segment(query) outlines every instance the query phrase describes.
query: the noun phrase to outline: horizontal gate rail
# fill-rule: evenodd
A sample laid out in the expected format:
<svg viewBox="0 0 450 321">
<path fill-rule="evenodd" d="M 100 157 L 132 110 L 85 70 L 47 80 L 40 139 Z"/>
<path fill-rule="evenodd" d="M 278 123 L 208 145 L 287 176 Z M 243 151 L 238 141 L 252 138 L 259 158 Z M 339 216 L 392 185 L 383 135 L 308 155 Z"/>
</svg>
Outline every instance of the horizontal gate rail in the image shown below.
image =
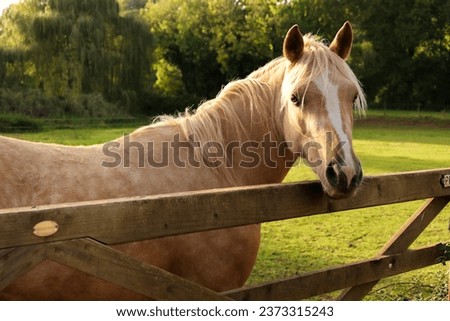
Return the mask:
<svg viewBox="0 0 450 321">
<path fill-rule="evenodd" d="M 400 254 L 395 254 L 382 256 L 371 259 L 332 268 L 328 268 L 305 274 L 245 288 L 225 292 L 222 294 L 237 300 L 298 300 L 373 281 L 418 269 L 431 265 L 436 264 L 436 258 L 443 254 L 442 244 L 436 245 L 415 250 L 410 250 Z"/>
<path fill-rule="evenodd" d="M 109 244 L 123 243 L 166 236 L 286 219 L 402 202 L 441 196 L 450 196 L 450 189 L 443 184 L 443 177 L 450 174 L 450 168 L 437 170 L 421 171 L 366 177 L 360 190 L 356 196 L 350 199 L 338 200 L 331 199 L 324 194 L 319 182 L 262 185 L 258 186 L 218 189 L 203 191 L 108 200 L 54 205 L 25 208 L 0 210 L 0 226 L 9 226 L 0 230 L 0 249 L 11 247 L 87 237 Z M 57 232 L 51 236 L 39 237 L 32 233 L 33 228 L 37 223 L 48 220 L 55 221 L 59 227 Z"/>
</svg>

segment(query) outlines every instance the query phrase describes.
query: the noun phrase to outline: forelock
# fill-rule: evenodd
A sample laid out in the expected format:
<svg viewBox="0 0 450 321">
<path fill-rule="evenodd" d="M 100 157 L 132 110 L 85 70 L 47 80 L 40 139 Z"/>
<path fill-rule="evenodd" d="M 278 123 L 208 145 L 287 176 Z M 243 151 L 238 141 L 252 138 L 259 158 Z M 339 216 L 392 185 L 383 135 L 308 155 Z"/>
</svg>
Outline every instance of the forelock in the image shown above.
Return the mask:
<svg viewBox="0 0 450 321">
<path fill-rule="evenodd" d="M 304 36 L 304 50 L 302 56 L 298 62 L 294 65 L 286 60 L 288 71 L 282 85 L 282 101 L 281 108 L 288 106 L 292 94 L 300 88 L 304 88 L 303 96 L 299 98 L 303 104 L 304 98 L 304 94 L 313 80 L 324 73 L 338 75 L 350 82 L 357 88 L 358 94 L 358 98 L 355 104 L 355 108 L 362 113 L 366 108 L 366 99 L 360 83 L 353 72 L 345 61 L 329 49 L 324 40 L 315 35 L 308 34 Z"/>
</svg>

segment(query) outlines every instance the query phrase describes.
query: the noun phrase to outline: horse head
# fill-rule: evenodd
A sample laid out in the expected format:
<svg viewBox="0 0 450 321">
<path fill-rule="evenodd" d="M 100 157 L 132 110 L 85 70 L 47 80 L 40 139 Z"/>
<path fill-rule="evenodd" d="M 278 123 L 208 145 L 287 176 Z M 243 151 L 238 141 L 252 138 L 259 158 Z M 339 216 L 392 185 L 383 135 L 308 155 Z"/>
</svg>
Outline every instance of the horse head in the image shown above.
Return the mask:
<svg viewBox="0 0 450 321">
<path fill-rule="evenodd" d="M 353 35 L 351 24 L 347 21 L 338 32 L 329 47 L 312 35 L 303 36 L 296 25 L 289 30 L 284 40 L 283 51 L 287 66 L 281 89 L 283 130 L 284 137 L 293 152 L 299 154 L 312 168 L 317 174 L 326 193 L 333 198 L 340 198 L 352 196 L 356 191 L 363 178 L 361 163 L 354 151 L 352 142 L 353 108 L 363 110 L 366 104 L 363 91 L 356 77 L 346 62 L 351 50 Z"/>
</svg>

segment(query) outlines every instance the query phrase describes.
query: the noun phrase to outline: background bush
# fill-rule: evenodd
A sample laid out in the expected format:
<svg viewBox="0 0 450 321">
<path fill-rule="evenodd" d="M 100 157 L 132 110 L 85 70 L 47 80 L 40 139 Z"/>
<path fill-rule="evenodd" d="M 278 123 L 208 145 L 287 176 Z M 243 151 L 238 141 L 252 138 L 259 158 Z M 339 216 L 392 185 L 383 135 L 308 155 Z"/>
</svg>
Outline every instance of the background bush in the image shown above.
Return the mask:
<svg viewBox="0 0 450 321">
<path fill-rule="evenodd" d="M 71 116 L 78 117 L 110 117 L 119 116 L 125 113 L 118 106 L 105 100 L 100 93 L 82 94 L 72 97 L 58 97 L 46 95 L 40 90 L 31 88 L 19 90 L 0 88 L 0 114 L 18 114 L 35 118 L 58 118 Z"/>
</svg>

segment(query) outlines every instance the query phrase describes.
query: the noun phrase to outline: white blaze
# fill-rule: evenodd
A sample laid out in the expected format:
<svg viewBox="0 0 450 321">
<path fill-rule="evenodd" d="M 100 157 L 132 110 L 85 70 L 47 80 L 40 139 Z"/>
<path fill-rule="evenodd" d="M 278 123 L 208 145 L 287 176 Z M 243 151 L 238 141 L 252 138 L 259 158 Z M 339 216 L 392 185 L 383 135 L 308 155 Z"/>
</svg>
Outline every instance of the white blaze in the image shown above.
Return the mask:
<svg viewBox="0 0 450 321">
<path fill-rule="evenodd" d="M 344 158 L 346 165 L 350 168 L 354 167 L 353 159 L 351 155 L 350 145 L 350 141 L 346 133 L 344 132 L 343 127 L 340 105 L 338 94 L 338 86 L 334 84 L 329 80 L 328 73 L 324 72 L 318 78 L 313 81 L 316 86 L 321 92 L 323 96 L 325 101 L 325 105 L 329 118 L 334 129 L 340 141 L 345 143 L 342 149 L 344 153 Z M 343 168 L 344 172 L 348 172 Z"/>
</svg>

